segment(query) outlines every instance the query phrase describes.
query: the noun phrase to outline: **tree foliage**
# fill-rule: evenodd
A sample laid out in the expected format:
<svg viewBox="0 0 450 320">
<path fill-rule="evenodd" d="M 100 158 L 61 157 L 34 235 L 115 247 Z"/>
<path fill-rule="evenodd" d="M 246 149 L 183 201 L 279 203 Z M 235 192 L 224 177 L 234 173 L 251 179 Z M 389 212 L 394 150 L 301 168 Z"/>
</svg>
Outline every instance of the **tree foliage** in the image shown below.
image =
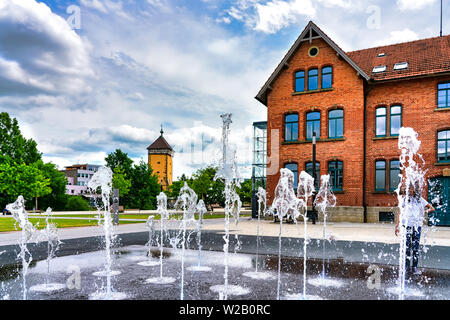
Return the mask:
<svg viewBox="0 0 450 320">
<path fill-rule="evenodd" d="M 26 165 L 25 163 L 18 164 L 14 162 L 4 161 L 0 166 L 0 191 L 1 191 L 14 198 L 22 195 L 24 199 L 29 200 L 50 194 L 53 190 L 49 187 L 50 183 L 50 179 L 46 178 L 40 169 L 40 162 L 36 162 L 30 165 Z"/>
<path fill-rule="evenodd" d="M 253 180 L 249 179 L 241 183 L 240 182 L 241 187 L 236 189 L 236 191 L 238 194 L 242 203 L 249 204 L 251 204 L 252 196 L 252 181 Z"/>
<path fill-rule="evenodd" d="M 42 154 L 38 151 L 36 142 L 32 139 L 27 139 L 22 135 L 16 118 L 11 119 L 8 113 L 2 112 L 0 115 L 0 152 L 3 156 L 8 157 L 11 161 L 19 164 L 23 163 L 27 164 L 31 164 L 41 159 Z"/>
<path fill-rule="evenodd" d="M 113 184 L 113 188 L 119 190 L 119 196 L 121 197 L 126 196 L 129 192 L 132 184 L 130 179 L 127 179 L 127 175 L 126 174 L 120 165 L 114 169 L 112 182 Z"/>
</svg>

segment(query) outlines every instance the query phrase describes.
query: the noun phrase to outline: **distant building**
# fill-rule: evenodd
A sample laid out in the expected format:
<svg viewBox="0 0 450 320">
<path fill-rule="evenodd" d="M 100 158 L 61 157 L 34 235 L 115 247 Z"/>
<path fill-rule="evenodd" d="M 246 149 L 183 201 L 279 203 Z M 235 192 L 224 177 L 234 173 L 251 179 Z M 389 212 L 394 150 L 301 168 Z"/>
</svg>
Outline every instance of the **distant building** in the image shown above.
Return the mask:
<svg viewBox="0 0 450 320">
<path fill-rule="evenodd" d="M 66 186 L 66 194 L 71 195 L 88 195 L 87 186 L 89 181 L 97 170 L 99 169 L 100 165 L 80 164 L 70 166 L 66 167 L 63 171 L 69 183 Z"/>
<path fill-rule="evenodd" d="M 161 185 L 162 190 L 167 190 L 168 186 L 172 184 L 172 159 L 174 152 L 172 148 L 168 143 L 163 136 L 164 131 L 161 127 L 161 135 L 147 148 L 148 152 L 148 165 L 153 169 L 154 173 L 158 176 L 158 180 Z"/>
</svg>

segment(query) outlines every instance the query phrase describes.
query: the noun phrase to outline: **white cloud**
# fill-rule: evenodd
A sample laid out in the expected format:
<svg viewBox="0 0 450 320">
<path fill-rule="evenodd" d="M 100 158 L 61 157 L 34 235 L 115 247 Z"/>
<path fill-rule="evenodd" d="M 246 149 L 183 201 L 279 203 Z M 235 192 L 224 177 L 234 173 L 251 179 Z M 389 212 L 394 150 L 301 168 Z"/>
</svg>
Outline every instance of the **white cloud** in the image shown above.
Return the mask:
<svg viewBox="0 0 450 320">
<path fill-rule="evenodd" d="M 401 11 L 402 10 L 418 10 L 423 8 L 426 6 L 433 4 L 436 0 L 397 0 L 397 4 Z"/>
<path fill-rule="evenodd" d="M 390 32 L 389 38 L 381 40 L 377 42 L 377 46 L 380 46 L 393 44 L 407 42 L 416 40 L 420 39 L 417 33 L 407 28 L 404 28 L 406 29 Z"/>
<path fill-rule="evenodd" d="M 52 94 L 57 94 L 61 91 L 75 93 L 85 92 L 88 87 L 85 83 L 85 79 L 93 76 L 89 59 L 89 45 L 72 30 L 64 19 L 52 13 L 50 9 L 43 3 L 38 3 L 33 0 L 5 0 L 0 3 L 0 73 L 3 79 L 0 83 L 0 95 L 7 93 L 26 94 L 35 94 L 41 92 L 46 92 Z"/>
<path fill-rule="evenodd" d="M 313 17 L 315 16 L 316 12 L 310 0 L 300 0 L 286 1 L 274 0 L 263 5 L 261 4 L 256 4 L 257 18 L 256 24 L 253 29 L 267 33 L 275 33 L 279 30 L 290 25 L 291 24 L 296 22 L 298 18 L 302 16 Z"/>
</svg>

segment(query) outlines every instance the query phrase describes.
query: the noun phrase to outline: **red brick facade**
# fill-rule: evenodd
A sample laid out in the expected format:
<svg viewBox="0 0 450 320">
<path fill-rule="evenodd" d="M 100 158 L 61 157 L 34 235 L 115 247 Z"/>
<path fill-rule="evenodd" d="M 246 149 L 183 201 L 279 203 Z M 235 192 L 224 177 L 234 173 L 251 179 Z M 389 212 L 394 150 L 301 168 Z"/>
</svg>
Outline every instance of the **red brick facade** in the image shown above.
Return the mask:
<svg viewBox="0 0 450 320">
<path fill-rule="evenodd" d="M 376 82 L 367 79 L 367 74 L 354 67 L 336 51 L 336 45 L 315 34 L 315 38 L 303 42 L 288 53 L 289 59 L 285 58 L 266 84 L 265 89 L 256 98 L 267 105 L 268 155 L 272 168 L 268 168 L 267 181 L 268 203 L 272 203 L 274 190 L 279 178 L 279 168 L 284 167 L 286 163 L 298 163 L 298 172 L 305 170 L 305 163 L 312 161 L 312 143 L 306 140 L 306 114 L 312 110 L 320 112 L 320 136 L 316 148 L 316 158 L 320 165 L 320 175 L 328 174 L 328 161 L 343 161 L 343 192 L 336 192 L 337 206 L 361 207 L 367 215 L 367 207 L 394 207 L 398 204 L 394 193 L 389 191 L 389 160 L 398 160 L 399 152 L 397 144 L 398 138 L 389 136 L 389 110 L 392 105 L 402 105 L 401 126 L 412 127 L 419 135 L 422 145 L 419 151 L 425 159 L 429 177 L 442 176 L 444 168 L 450 168 L 450 164 L 437 164 L 437 131 L 450 127 L 450 108 L 437 109 L 437 84 L 443 81 L 450 81 L 450 73 L 425 77 Z M 312 68 L 317 68 L 319 72 L 319 90 L 295 93 L 295 73 L 300 70 L 307 72 Z M 328 139 L 328 111 L 341 108 L 344 112 L 344 133 L 342 139 Z M 284 123 L 285 115 L 291 113 L 297 113 L 299 117 L 298 126 L 299 132 L 297 141 L 285 142 L 284 135 L 285 127 Z M 375 109 L 381 106 L 387 107 L 387 136 L 378 139 L 375 135 Z M 386 191 L 375 192 L 375 164 L 377 160 L 386 160 Z M 333 66 L 332 89 L 321 89 L 321 69 L 326 66 Z M 312 58 L 307 51 L 314 46 L 319 48 L 319 54 Z M 279 140 L 273 140 L 273 132 L 279 132 Z M 278 149 L 278 170 L 276 164 L 277 155 L 270 152 Z M 364 187 L 364 158 L 366 167 L 366 182 Z M 366 139 L 366 155 L 364 155 L 364 134 Z"/>
</svg>

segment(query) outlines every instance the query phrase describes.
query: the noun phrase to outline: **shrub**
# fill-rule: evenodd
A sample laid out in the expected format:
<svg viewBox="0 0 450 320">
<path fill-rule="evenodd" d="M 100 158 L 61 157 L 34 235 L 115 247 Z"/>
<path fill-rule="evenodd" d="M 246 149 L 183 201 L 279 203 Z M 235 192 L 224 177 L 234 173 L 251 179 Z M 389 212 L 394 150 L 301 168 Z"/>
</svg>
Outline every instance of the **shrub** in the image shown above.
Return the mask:
<svg viewBox="0 0 450 320">
<path fill-rule="evenodd" d="M 83 197 L 79 196 L 70 196 L 65 207 L 65 211 L 87 211 L 91 210 L 91 209 L 88 203 Z"/>
</svg>

